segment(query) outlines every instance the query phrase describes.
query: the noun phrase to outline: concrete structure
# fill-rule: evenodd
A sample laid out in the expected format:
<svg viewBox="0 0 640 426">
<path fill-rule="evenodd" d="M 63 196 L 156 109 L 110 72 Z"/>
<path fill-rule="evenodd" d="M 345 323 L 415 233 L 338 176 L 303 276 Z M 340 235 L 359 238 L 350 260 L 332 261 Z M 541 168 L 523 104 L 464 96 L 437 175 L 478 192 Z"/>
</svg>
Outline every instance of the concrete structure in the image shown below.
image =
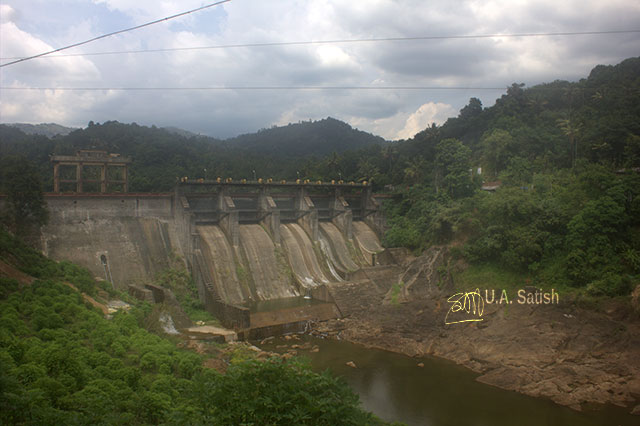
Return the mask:
<svg viewBox="0 0 640 426">
<path fill-rule="evenodd" d="M 188 181 L 178 183 L 173 193 L 151 194 L 122 193 L 118 194 L 57 193 L 44 195 L 50 211 L 50 223 L 41 229 L 42 252 L 54 259 L 72 261 L 88 268 L 94 275 L 110 281 L 119 289 L 129 291 L 142 299 L 158 301 L 159 289 L 149 285 L 161 271 L 181 265 L 187 266 L 194 278 L 202 304 L 226 325 L 244 336 L 303 330 L 308 322 L 341 314 L 331 301 L 313 306 L 300 303 L 305 295 L 318 299 L 318 289 L 326 285 L 328 289 L 339 288 L 332 284 L 352 280 L 362 268 L 379 268 L 385 257 L 376 232 L 383 232 L 384 221 L 370 186 L 354 184 Z M 273 302 L 288 301 L 286 308 Z M 358 282 L 369 279 L 358 274 Z"/>
<path fill-rule="evenodd" d="M 132 161 L 127 157 L 121 157 L 117 154 L 109 154 L 105 151 L 97 150 L 78 150 L 75 156 L 54 155 L 50 157 L 54 167 L 54 193 L 61 193 L 63 184 L 72 184 L 75 193 L 92 192 L 106 193 L 111 192 L 128 192 L 128 165 Z M 61 177 L 61 168 L 74 168 L 75 177 Z"/>
</svg>

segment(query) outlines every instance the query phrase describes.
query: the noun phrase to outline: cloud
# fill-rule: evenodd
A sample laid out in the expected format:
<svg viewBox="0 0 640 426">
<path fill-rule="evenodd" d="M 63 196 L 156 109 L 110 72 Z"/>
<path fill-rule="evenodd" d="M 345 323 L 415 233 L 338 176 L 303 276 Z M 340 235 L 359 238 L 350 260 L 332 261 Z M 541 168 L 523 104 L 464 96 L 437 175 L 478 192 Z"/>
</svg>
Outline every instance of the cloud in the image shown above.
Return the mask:
<svg viewBox="0 0 640 426">
<path fill-rule="evenodd" d="M 450 105 L 442 103 L 436 103 L 430 102 L 420 106 L 416 111 L 407 118 L 404 128 L 397 133 L 396 139 L 405 139 L 410 138 L 433 123 L 438 124 L 442 124 L 448 118 L 456 115 L 456 110 Z"/>
<path fill-rule="evenodd" d="M 14 22 L 17 17 L 17 13 L 16 12 L 10 5 L 4 4 L 0 4 L 0 23 L 5 24 L 10 22 Z"/>
<path fill-rule="evenodd" d="M 421 105 L 413 111 L 399 111 L 390 116 L 386 116 L 370 121 L 361 117 L 351 117 L 349 121 L 356 127 L 369 129 L 376 134 L 381 136 L 388 140 L 397 140 L 410 138 L 433 123 L 439 125 L 445 122 L 449 118 L 457 115 L 455 108 L 448 104 L 439 102 L 428 102 Z"/>
<path fill-rule="evenodd" d="M 637 53 L 638 34 L 593 36 L 423 40 L 252 47 L 39 59 L 3 68 L 0 77 L 1 86 L 30 87 L 178 88 L 248 86 L 429 86 L 506 87 L 515 82 L 532 84 L 559 79 L 577 79 L 586 76 L 595 65 L 616 63 Z M 635 28 L 640 20 L 640 4 L 630 0 L 536 1 L 508 0 L 418 1 L 369 0 L 363 1 L 322 0 L 266 2 L 261 0 L 237 0 L 171 21 L 101 40 L 64 53 L 157 49 L 289 41 L 511 33 L 580 31 Z M 0 109 L 3 121 L 52 122 L 77 126 L 90 121 L 114 120 L 180 127 L 222 138 L 279 124 L 331 116 L 389 139 L 409 137 L 433 122 L 442 122 L 465 105 L 470 97 L 478 97 L 489 107 L 502 91 L 454 90 L 261 90 L 201 90 L 34 92 L 3 91 Z M 202 0 L 171 1 L 167 0 L 56 0 L 3 0 L 0 54 L 3 58 L 29 55 L 202 6 Z"/>
</svg>

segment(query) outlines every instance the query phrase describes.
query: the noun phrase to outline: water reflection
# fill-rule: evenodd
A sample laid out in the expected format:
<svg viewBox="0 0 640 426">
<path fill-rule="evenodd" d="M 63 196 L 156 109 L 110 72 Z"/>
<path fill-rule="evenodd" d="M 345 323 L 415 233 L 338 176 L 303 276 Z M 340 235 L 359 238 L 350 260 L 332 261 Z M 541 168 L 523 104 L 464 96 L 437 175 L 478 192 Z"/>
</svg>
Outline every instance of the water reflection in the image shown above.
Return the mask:
<svg viewBox="0 0 640 426">
<path fill-rule="evenodd" d="M 346 342 L 313 338 L 302 335 L 301 339 L 319 347 L 319 352 L 300 350 L 300 354 L 309 358 L 315 371 L 322 371 L 328 368 L 335 374 L 343 377 L 360 396 L 364 408 L 389 421 L 402 421 L 409 425 L 432 426 L 467 425 L 482 426 L 517 425 L 528 426 L 553 425 L 578 425 L 593 426 L 616 425 L 626 426 L 637 425 L 639 419 L 616 407 L 606 407 L 586 413 L 580 413 L 545 400 L 495 388 L 475 381 L 475 374 L 464 368 L 447 361 L 435 358 L 416 359 L 380 350 L 369 349 Z M 298 344 L 302 342 L 294 340 L 274 339 L 261 347 L 275 352 L 288 350 L 275 346 Z M 345 364 L 350 360 L 356 364 L 356 369 Z"/>
</svg>

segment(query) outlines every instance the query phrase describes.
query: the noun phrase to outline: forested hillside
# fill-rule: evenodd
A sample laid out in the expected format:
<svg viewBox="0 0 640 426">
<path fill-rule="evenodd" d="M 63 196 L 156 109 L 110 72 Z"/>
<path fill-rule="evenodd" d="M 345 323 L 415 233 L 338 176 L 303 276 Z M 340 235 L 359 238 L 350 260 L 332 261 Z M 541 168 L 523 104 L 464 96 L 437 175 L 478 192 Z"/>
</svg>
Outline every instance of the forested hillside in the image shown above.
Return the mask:
<svg viewBox="0 0 640 426">
<path fill-rule="evenodd" d="M 49 161 L 49 155 L 73 155 L 77 149 L 101 149 L 132 157 L 130 190 L 134 192 L 154 192 L 171 191 L 178 177 L 205 178 L 225 177 L 252 179 L 254 170 L 257 177 L 288 179 L 310 175 L 318 162 L 311 158 L 319 158 L 334 153 L 338 154 L 349 150 L 353 151 L 370 146 L 375 148 L 386 142 L 381 138 L 352 128 L 348 124 L 330 118 L 319 121 L 299 123 L 263 130 L 224 141 L 202 136 L 186 136 L 174 130 L 111 122 L 101 124 L 89 123 L 87 128 L 74 131 L 67 135 L 48 138 L 42 135 L 28 135 L 13 126 L 0 125 L 0 156 L 23 155 L 35 163 L 47 192 L 52 190 L 52 167 Z"/>
<path fill-rule="evenodd" d="M 112 122 L 94 124 L 61 137 L 28 136 L 14 128 L 0 125 L 0 155 L 23 154 L 36 164 L 48 191 L 52 186 L 48 155 L 70 153 L 79 148 L 99 148 L 133 157 L 131 191 L 169 191 L 178 176 L 249 178 L 257 177 L 360 180 L 372 181 L 375 189 L 400 193 L 400 200 L 387 206 L 389 228 L 386 245 L 403 246 L 419 251 L 433 244 L 456 244 L 458 254 L 472 264 L 489 264 L 524 275 L 532 282 L 589 288 L 595 294 L 626 294 L 638 280 L 640 267 L 640 58 L 629 58 L 618 65 L 597 65 L 588 77 L 577 82 L 557 81 L 528 88 L 515 82 L 494 105 L 486 109 L 476 98 L 441 126 L 432 125 L 408 140 L 388 143 L 332 119 L 275 128 L 225 141 L 199 137 L 186 138 L 157 128 Z M 479 189 L 485 181 L 500 186 L 493 194 Z"/>
<path fill-rule="evenodd" d="M 558 81 L 526 89 L 514 83 L 492 108 L 483 109 L 478 99 L 472 99 L 456 118 L 449 119 L 443 126 L 428 128 L 410 140 L 385 148 L 382 156 L 369 159 L 380 171 L 378 181 L 401 185 L 402 201 L 388 208 L 391 227 L 386 237 L 387 244 L 405 246 L 419 250 L 434 244 L 454 243 L 457 255 L 473 265 L 495 266 L 495 270 L 516 272 L 525 281 L 535 285 L 580 287 L 595 295 L 627 294 L 638 282 L 640 271 L 640 58 L 631 58 L 615 66 L 597 66 L 589 77 L 576 83 Z M 502 185 L 493 193 L 478 190 L 484 181 Z"/>
</svg>

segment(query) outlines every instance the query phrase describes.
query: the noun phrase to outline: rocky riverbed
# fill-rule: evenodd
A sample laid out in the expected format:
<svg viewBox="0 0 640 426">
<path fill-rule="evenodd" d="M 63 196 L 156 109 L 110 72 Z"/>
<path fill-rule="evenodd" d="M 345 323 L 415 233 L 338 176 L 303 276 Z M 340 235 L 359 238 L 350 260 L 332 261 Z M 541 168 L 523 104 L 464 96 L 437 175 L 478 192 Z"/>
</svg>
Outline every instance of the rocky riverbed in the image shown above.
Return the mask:
<svg viewBox="0 0 640 426">
<path fill-rule="evenodd" d="M 406 283 L 402 288 L 391 288 L 384 294 L 365 293 L 366 300 L 350 301 L 350 305 L 364 307 L 349 309 L 345 318 L 323 322 L 315 326 L 314 333 L 341 339 L 371 347 L 417 356 L 431 355 L 452 360 L 480 374 L 478 381 L 533 396 L 548 398 L 559 404 L 579 410 L 589 403 L 610 404 L 627 407 L 633 414 L 640 414 L 640 323 L 637 312 L 627 302 L 613 300 L 596 309 L 582 307 L 574 300 L 560 296 L 559 303 L 535 303 L 535 289 L 523 289 L 525 300 L 509 294 L 510 303 L 484 303 L 482 315 L 464 310 L 451 314 L 453 303 L 447 299 L 455 292 L 449 277 L 444 277 L 440 267 L 447 252 L 435 250 L 407 265 L 400 281 Z"/>
</svg>

